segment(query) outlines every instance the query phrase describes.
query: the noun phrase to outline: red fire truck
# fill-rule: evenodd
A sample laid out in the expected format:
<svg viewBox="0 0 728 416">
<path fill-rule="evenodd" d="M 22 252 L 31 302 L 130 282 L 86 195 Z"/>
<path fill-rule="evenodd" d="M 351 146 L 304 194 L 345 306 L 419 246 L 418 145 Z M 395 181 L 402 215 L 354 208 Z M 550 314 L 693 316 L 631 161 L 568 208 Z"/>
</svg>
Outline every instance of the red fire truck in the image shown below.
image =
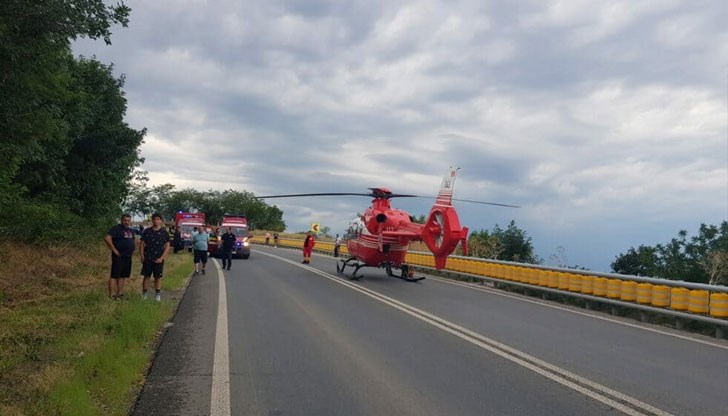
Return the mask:
<svg viewBox="0 0 728 416">
<path fill-rule="evenodd" d="M 205 222 L 205 213 L 198 213 L 180 212 L 182 211 L 176 213 L 175 218 L 175 227 L 179 230 L 182 242 L 184 248 L 191 252 L 192 248 L 192 236 L 194 232 L 194 228 L 203 226 Z"/>
<path fill-rule="evenodd" d="M 225 215 L 220 225 L 216 231 L 216 238 L 211 240 L 208 246 L 209 253 L 213 256 L 220 256 L 219 251 L 222 243 L 221 238 L 222 234 L 226 232 L 229 226 L 232 232 L 236 237 L 236 241 L 233 250 L 233 257 L 239 257 L 244 259 L 248 259 L 250 255 L 250 238 L 253 238 L 249 233 L 247 220 L 245 216 L 239 215 Z"/>
</svg>

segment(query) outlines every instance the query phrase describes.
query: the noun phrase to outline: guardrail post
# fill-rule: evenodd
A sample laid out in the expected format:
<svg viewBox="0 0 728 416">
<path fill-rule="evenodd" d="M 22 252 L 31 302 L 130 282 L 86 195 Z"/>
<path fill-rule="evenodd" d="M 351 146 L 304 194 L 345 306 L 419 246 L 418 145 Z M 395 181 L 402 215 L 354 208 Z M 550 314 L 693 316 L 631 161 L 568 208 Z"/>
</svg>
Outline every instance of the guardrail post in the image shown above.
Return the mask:
<svg viewBox="0 0 728 416">
<path fill-rule="evenodd" d="M 646 311 L 640 311 L 640 321 L 643 322 L 648 322 L 649 318 L 648 319 L 648 315 Z"/>
<path fill-rule="evenodd" d="M 726 328 L 722 326 L 716 326 L 715 335 L 716 338 L 721 339 L 725 339 L 727 334 L 726 333 Z"/>
<path fill-rule="evenodd" d="M 610 310 L 610 314 L 615 316 L 619 314 L 619 310 L 617 306 L 615 305 L 611 305 Z"/>
<path fill-rule="evenodd" d="M 587 310 L 591 310 L 593 309 L 593 305 L 591 301 L 590 300 L 586 300 L 585 303 L 585 309 Z"/>
<path fill-rule="evenodd" d="M 676 317 L 675 320 L 675 325 L 676 329 L 681 330 L 683 330 L 685 325 L 684 326 L 684 322 L 680 317 Z"/>
</svg>

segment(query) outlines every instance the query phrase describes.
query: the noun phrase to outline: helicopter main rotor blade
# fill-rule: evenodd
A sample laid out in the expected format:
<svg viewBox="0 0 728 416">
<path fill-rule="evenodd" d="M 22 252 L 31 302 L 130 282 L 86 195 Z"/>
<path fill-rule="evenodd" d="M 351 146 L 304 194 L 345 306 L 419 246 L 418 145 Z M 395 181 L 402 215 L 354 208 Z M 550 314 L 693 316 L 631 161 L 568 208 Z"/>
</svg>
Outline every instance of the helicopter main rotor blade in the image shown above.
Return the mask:
<svg viewBox="0 0 728 416">
<path fill-rule="evenodd" d="M 452 201 L 455 201 L 473 203 L 487 205 L 499 206 L 506 207 L 516 208 L 520 208 L 520 206 L 510 205 L 506 204 L 496 203 L 480 201 L 461 199 L 452 198 Z M 433 197 L 413 195 L 392 195 L 392 197 L 399 196 L 411 197 L 422 198 L 432 199 Z"/>
<path fill-rule="evenodd" d="M 471 200 L 461 199 L 457 199 L 453 198 L 452 200 L 455 201 L 472 203 L 488 205 L 498 206 L 516 208 L 520 208 L 520 206 L 511 205 L 498 203 L 487 202 Z"/>
<path fill-rule="evenodd" d="M 421 198 L 431 199 L 435 197 L 406 194 L 388 194 L 376 195 L 373 193 L 305 193 L 303 194 L 290 194 L 274 195 L 258 196 L 254 198 L 259 199 L 285 198 L 294 197 L 323 196 L 363 196 L 375 198 L 379 197 L 387 199 L 400 197 Z M 489 205 L 516 208 L 520 208 L 520 206 L 480 201 L 453 198 L 452 200 L 455 201 Z"/>
<path fill-rule="evenodd" d="M 273 198 L 299 197 L 314 196 L 366 196 L 371 197 L 371 194 L 363 193 L 308 193 L 304 194 L 294 194 L 276 195 L 258 196 L 254 198 L 260 199 Z"/>
</svg>

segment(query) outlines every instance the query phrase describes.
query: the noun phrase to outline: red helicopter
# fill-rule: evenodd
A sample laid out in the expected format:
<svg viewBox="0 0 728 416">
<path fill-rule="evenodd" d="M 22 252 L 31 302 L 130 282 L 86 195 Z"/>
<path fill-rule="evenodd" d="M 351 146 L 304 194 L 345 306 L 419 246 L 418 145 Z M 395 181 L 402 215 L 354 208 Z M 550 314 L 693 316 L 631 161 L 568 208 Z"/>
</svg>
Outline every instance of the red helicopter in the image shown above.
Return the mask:
<svg viewBox="0 0 728 416">
<path fill-rule="evenodd" d="M 387 188 L 369 188 L 371 193 L 317 193 L 262 196 L 258 199 L 313 196 L 344 196 L 351 195 L 373 197 L 372 204 L 361 217 L 352 221 L 344 237 L 349 253 L 349 258 L 339 260 L 336 265 L 338 273 L 345 274 L 346 267 L 352 267 L 353 271 L 349 277 L 354 280 L 361 278 L 357 273 L 362 267 L 372 267 L 385 268 L 388 275 L 410 281 L 421 281 L 425 277 L 414 277 L 413 268 L 403 263 L 411 241 L 423 241 L 434 256 L 436 269 L 445 268 L 447 258 L 455 249 L 462 242 L 463 255 L 467 255 L 467 240 L 468 228 L 460 226 L 459 218 L 452 204 L 453 186 L 458 168 L 450 168 L 449 173 L 444 176 L 440 189 L 425 224 L 416 223 L 408 213 L 391 207 L 390 199 L 397 197 L 423 197 L 418 195 L 394 194 Z M 458 201 L 517 208 L 517 206 L 468 200 L 454 200 Z M 394 269 L 400 269 L 399 275 L 394 273 Z"/>
</svg>

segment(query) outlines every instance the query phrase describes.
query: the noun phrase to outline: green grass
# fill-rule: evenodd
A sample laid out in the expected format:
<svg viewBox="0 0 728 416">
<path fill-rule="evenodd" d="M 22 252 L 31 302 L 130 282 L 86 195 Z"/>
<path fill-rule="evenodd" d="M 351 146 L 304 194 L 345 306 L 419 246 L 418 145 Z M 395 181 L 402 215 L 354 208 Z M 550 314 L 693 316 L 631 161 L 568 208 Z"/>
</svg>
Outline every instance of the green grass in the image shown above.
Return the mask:
<svg viewBox="0 0 728 416">
<path fill-rule="evenodd" d="M 24 304 L 0 315 L 0 414 L 9 416 L 22 415 L 126 415 L 143 384 L 155 342 L 164 323 L 170 319 L 178 300 L 169 298 L 160 303 L 150 300 L 144 301 L 138 293 L 142 278 L 137 277 L 127 283 L 127 300 L 119 302 L 107 298 L 104 278 L 102 287 L 79 289 L 63 295 Z M 191 262 L 187 254 L 170 255 L 165 266 L 163 293 L 180 289 L 191 269 Z"/>
</svg>

